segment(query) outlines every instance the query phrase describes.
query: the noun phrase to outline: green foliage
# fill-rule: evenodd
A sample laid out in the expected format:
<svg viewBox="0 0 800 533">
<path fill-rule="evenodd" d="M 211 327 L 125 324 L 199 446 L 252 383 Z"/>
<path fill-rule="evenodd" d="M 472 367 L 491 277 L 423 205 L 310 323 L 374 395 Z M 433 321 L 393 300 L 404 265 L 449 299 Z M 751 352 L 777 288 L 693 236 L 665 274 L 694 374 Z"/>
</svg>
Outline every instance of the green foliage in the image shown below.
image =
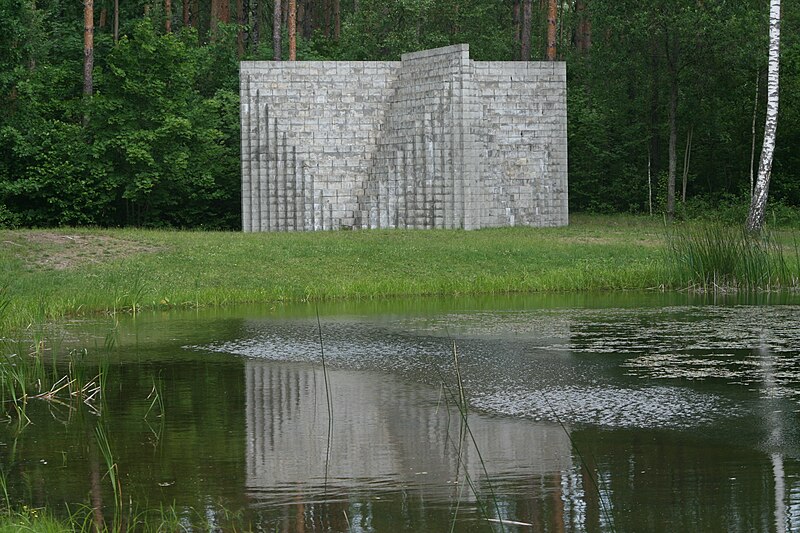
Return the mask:
<svg viewBox="0 0 800 533">
<path fill-rule="evenodd" d="M 173 34 L 155 35 L 149 21 L 137 25 L 130 36 L 123 37 L 104 63 L 98 93 L 92 101 L 90 126 L 98 159 L 109 162 L 109 182 L 116 193 L 114 223 L 150 226 L 180 226 L 235 227 L 236 223 L 231 214 L 238 204 L 238 141 L 238 124 L 225 115 L 236 117 L 238 98 L 226 88 L 203 88 L 212 95 L 204 98 L 199 87 L 208 80 L 201 78 L 216 47 L 192 49 L 187 41 Z"/>
<path fill-rule="evenodd" d="M 95 95 L 90 101 L 83 101 L 73 73 L 80 70 L 80 62 L 69 60 L 31 70 L 18 83 L 12 118 L 0 131 L 0 224 L 7 226 L 122 225 L 234 228 L 239 224 L 238 168 L 239 148 L 238 98 L 234 82 L 236 63 L 228 57 L 227 64 L 220 59 L 230 47 L 230 38 L 205 47 L 196 46 L 196 35 L 188 31 L 181 34 L 157 35 L 150 20 L 139 21 L 95 66 Z"/>
<path fill-rule="evenodd" d="M 246 27 L 220 23 L 212 33 L 207 1 L 192 16 L 196 27 L 184 27 L 179 13 L 173 13 L 173 34 L 165 34 L 163 4 L 136 0 L 120 4 L 121 40 L 113 42 L 109 2 L 95 6 L 107 13 L 104 27 L 96 16 L 94 96 L 86 99 L 80 90 L 83 54 L 82 4 L 60 0 L 6 0 L 0 3 L 0 226 L 123 225 L 233 229 L 239 227 L 238 33 L 245 31 L 245 59 L 272 59 L 271 10 L 261 4 L 258 43 L 252 40 L 256 12 L 250 12 Z M 631 0 L 591 0 L 580 14 L 574 2 L 559 2 L 558 53 L 568 64 L 568 111 L 570 208 L 574 211 L 643 213 L 648 211 L 648 175 L 653 188 L 654 208 L 662 210 L 668 161 L 668 112 L 671 85 L 677 84 L 677 174 L 680 183 L 688 133 L 692 130 L 686 206 L 679 215 L 691 217 L 705 204 L 732 217 L 746 208 L 750 180 L 753 108 L 756 102 L 756 159 L 759 154 L 764 113 L 768 10 L 762 1 L 659 0 L 645 4 Z M 464 42 L 475 60 L 507 60 L 517 57 L 519 48 L 512 3 L 477 0 L 362 0 L 342 3 L 340 39 L 333 36 L 333 24 L 320 4 L 309 4 L 297 38 L 299 60 L 396 60 L 405 52 Z M 793 209 L 800 205 L 799 152 L 795 148 L 800 140 L 800 10 L 795 3 L 785 3 L 782 21 L 781 102 L 771 195 L 776 220 L 795 218 Z M 543 4 L 534 3 L 531 45 L 533 59 L 541 59 L 545 33 Z M 591 49 L 577 47 L 582 16 L 591 23 Z"/>
<path fill-rule="evenodd" d="M 347 19 L 344 24 L 336 58 L 356 60 L 397 60 L 404 53 L 465 42 L 470 44 L 472 58 L 481 60 L 510 58 L 512 54 L 511 13 L 509 7 L 501 2 L 466 1 L 400 0 L 389 2 L 377 0 L 362 0 L 359 4 L 359 10 Z"/>
</svg>

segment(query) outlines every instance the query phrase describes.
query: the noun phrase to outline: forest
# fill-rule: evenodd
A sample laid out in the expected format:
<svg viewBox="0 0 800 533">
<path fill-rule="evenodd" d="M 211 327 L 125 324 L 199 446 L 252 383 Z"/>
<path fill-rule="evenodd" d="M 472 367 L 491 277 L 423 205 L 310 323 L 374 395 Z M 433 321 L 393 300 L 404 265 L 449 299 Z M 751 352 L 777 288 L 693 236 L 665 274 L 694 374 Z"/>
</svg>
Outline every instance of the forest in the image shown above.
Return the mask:
<svg viewBox="0 0 800 533">
<path fill-rule="evenodd" d="M 675 217 L 716 216 L 742 222 L 746 217 L 763 138 L 766 95 L 769 6 L 766 0 L 420 0 L 270 0 L 0 0 L 0 227 L 119 226 L 213 229 L 240 229 L 238 63 L 242 60 L 396 60 L 404 52 L 467 42 L 474 60 L 561 60 L 567 63 L 570 208 L 572 212 L 663 214 L 666 208 L 667 183 L 671 176 L 676 182 Z M 780 107 L 768 213 L 769 221 L 800 221 L 800 27 L 800 5 L 786 1 L 781 18 Z"/>
</svg>

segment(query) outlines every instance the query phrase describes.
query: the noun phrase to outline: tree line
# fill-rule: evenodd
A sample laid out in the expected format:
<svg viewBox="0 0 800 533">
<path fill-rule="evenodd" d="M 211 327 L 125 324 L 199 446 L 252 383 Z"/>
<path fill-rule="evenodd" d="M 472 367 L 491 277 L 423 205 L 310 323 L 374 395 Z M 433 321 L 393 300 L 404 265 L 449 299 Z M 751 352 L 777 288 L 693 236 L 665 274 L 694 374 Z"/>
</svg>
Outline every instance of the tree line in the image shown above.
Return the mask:
<svg viewBox="0 0 800 533">
<path fill-rule="evenodd" d="M 656 0 L 644 3 L 626 0 L 141 0 L 3 0 L 0 4 L 0 226 L 97 225 L 236 229 L 240 225 L 238 64 L 239 60 L 397 60 L 403 52 L 467 42 L 475 60 L 562 60 L 567 62 L 570 205 L 572 211 L 695 214 L 727 208 L 745 217 L 755 183 L 766 112 L 769 6 L 767 0 Z M 781 15 L 780 112 L 770 190 L 772 216 L 790 216 L 800 204 L 800 101 L 799 7 L 787 2 Z"/>
</svg>

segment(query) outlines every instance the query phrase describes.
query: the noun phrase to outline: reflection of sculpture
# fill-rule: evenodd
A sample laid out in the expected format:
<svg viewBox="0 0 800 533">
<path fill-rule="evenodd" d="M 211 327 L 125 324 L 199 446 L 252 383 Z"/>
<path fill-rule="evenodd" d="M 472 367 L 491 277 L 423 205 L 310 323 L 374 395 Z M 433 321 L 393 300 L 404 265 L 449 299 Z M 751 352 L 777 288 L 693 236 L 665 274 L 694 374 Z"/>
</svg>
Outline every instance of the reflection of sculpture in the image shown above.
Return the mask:
<svg viewBox="0 0 800 533">
<path fill-rule="evenodd" d="M 305 365 L 248 360 L 246 364 L 247 462 L 247 486 L 250 493 L 287 491 L 310 492 L 321 491 L 326 482 L 330 490 L 396 490 L 401 487 L 418 486 L 431 496 L 449 497 L 454 481 L 462 481 L 465 468 L 479 489 L 485 475 L 474 447 L 469 441 L 464 444 L 462 460 L 458 461 L 459 420 L 457 412 L 437 404 L 436 391 L 396 382 L 392 378 L 369 372 L 336 370 L 329 373 L 333 407 L 333 431 L 330 442 L 330 458 L 326 469 L 328 419 L 323 376 L 320 368 Z M 569 438 L 561 428 L 505 419 L 494 419 L 471 413 L 469 422 L 490 478 L 529 478 L 569 470 L 572 465 Z M 464 490 L 463 498 L 473 498 L 469 490 Z"/>
</svg>

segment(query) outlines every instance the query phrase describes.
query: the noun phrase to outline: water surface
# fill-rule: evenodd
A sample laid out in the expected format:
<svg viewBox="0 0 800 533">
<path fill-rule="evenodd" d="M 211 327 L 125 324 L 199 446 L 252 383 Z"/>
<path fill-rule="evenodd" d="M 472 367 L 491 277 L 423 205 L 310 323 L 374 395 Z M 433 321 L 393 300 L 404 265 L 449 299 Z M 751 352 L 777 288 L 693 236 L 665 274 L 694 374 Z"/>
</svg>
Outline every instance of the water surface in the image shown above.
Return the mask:
<svg viewBox="0 0 800 533">
<path fill-rule="evenodd" d="M 100 492 L 107 509 L 112 498 L 93 434 L 98 425 L 107 430 L 127 497 L 146 507 L 175 503 L 188 527 L 224 530 L 234 516 L 263 531 L 504 531 L 794 531 L 800 522 L 800 298 L 771 295 L 752 301 L 655 294 L 541 296 L 255 308 L 144 315 L 114 323 L 106 320 L 73 322 L 59 325 L 60 349 L 88 347 L 87 364 L 108 358 L 111 377 L 101 416 L 83 411 L 72 412 L 40 402 L 30 406 L 32 424 L 19 431 L 13 422 L 0 427 L 0 456 L 13 497 L 20 502 L 57 508 L 65 503 L 87 503 Z M 459 410 L 459 374 L 469 409 Z M 158 391 L 164 407 L 153 407 L 153 390 Z"/>
</svg>

